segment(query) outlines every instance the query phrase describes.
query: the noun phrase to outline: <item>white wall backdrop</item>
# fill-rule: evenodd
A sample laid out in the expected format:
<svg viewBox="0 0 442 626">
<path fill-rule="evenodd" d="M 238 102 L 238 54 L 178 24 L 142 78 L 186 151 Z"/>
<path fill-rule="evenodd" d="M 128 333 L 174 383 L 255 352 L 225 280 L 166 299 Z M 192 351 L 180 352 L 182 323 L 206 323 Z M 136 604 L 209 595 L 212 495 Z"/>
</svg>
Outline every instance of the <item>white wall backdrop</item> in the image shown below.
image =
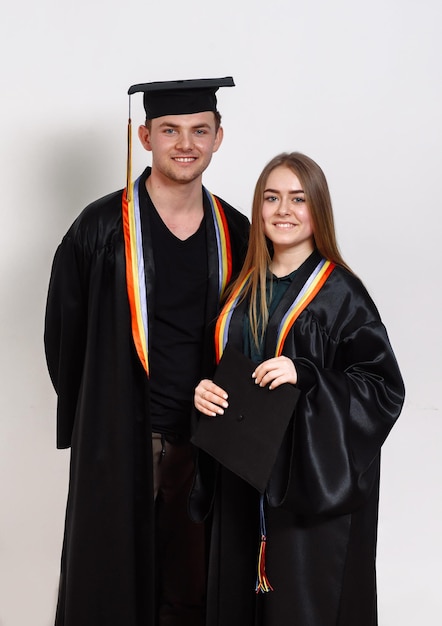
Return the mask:
<svg viewBox="0 0 442 626">
<path fill-rule="evenodd" d="M 206 185 L 248 215 L 254 183 L 263 165 L 280 150 L 300 150 L 317 160 L 326 172 L 333 196 L 339 239 L 345 258 L 365 282 L 383 315 L 409 391 L 403 414 L 384 447 L 380 513 L 378 561 L 380 626 L 440 625 L 442 616 L 440 585 L 441 541 L 441 358 L 442 354 L 440 252 L 442 139 L 441 0 L 373 0 L 367 4 L 353 0 L 271 0 L 226 0 L 219 4 L 204 0 L 158 2 L 81 0 L 18 0 L 2 5 L 0 32 L 1 225 L 0 232 L 1 285 L 0 428 L 0 626 L 52 626 L 54 616 L 67 487 L 69 451 L 55 451 L 55 398 L 45 367 L 42 338 L 45 299 L 53 252 L 68 226 L 88 202 L 124 185 L 127 88 L 134 82 L 233 75 L 238 87 L 218 92 L 225 130 L 225 142 L 206 175 Z M 132 100 L 135 124 L 143 121 L 141 98 Z M 135 171 L 145 166 L 147 155 L 137 146 Z"/>
</svg>

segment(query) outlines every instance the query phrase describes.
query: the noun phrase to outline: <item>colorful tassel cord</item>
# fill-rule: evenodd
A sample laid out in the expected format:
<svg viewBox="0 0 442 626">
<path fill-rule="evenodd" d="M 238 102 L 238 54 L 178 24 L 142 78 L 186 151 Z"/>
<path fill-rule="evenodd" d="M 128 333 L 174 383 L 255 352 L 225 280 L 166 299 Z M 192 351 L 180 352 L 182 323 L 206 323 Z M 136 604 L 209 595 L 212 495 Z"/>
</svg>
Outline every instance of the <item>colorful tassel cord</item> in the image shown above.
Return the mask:
<svg viewBox="0 0 442 626">
<path fill-rule="evenodd" d="M 256 593 L 265 593 L 274 590 L 267 577 L 266 570 L 266 542 L 267 538 L 266 529 L 264 507 L 264 495 L 260 495 L 260 544 L 258 557 L 257 572 Z"/>
</svg>

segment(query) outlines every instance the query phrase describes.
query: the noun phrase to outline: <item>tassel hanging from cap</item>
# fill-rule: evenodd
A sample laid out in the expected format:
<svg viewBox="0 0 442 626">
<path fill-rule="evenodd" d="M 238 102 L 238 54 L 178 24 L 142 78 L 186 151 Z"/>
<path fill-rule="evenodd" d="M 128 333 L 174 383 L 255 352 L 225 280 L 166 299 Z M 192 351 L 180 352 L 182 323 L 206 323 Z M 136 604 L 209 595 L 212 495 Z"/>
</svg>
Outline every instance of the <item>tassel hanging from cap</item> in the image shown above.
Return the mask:
<svg viewBox="0 0 442 626">
<path fill-rule="evenodd" d="M 256 593 L 265 593 L 274 590 L 267 577 L 266 570 L 266 547 L 267 537 L 264 506 L 264 495 L 260 495 L 260 544 L 258 556 L 257 571 Z"/>
<path fill-rule="evenodd" d="M 132 132 L 131 109 L 131 98 L 129 94 L 129 111 L 127 133 L 127 152 L 126 175 L 126 197 L 129 204 L 133 200 L 132 193 Z"/>
</svg>

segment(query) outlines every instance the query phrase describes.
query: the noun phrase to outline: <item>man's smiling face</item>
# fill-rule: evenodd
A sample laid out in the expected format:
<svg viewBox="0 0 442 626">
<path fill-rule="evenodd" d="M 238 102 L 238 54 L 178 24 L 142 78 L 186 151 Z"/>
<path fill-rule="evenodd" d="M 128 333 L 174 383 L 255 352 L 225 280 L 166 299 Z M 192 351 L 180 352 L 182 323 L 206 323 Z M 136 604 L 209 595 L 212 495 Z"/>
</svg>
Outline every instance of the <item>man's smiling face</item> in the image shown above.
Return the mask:
<svg viewBox="0 0 442 626">
<path fill-rule="evenodd" d="M 145 149 L 152 152 L 152 171 L 156 175 L 178 183 L 189 183 L 201 177 L 211 160 L 213 153 L 217 151 L 222 142 L 223 134 L 222 127 L 217 128 L 214 112 L 209 111 L 200 113 L 177 115 L 169 115 L 153 119 L 149 124 L 150 128 L 142 125 L 139 130 L 139 138 Z"/>
</svg>

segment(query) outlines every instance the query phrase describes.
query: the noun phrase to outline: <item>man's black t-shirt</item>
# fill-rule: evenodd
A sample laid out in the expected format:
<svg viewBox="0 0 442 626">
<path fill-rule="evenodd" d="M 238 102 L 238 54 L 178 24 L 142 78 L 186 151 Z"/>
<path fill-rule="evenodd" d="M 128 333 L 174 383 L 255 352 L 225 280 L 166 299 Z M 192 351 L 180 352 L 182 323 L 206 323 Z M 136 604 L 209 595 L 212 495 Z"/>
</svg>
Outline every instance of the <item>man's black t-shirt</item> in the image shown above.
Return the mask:
<svg viewBox="0 0 442 626">
<path fill-rule="evenodd" d="M 190 416 L 194 388 L 200 378 L 202 346 L 204 332 L 208 274 L 205 217 L 195 233 L 185 240 L 180 240 L 165 225 L 148 196 L 147 204 L 155 269 L 154 302 L 154 315 L 149 345 L 151 416 L 153 432 L 189 436 Z"/>
</svg>

